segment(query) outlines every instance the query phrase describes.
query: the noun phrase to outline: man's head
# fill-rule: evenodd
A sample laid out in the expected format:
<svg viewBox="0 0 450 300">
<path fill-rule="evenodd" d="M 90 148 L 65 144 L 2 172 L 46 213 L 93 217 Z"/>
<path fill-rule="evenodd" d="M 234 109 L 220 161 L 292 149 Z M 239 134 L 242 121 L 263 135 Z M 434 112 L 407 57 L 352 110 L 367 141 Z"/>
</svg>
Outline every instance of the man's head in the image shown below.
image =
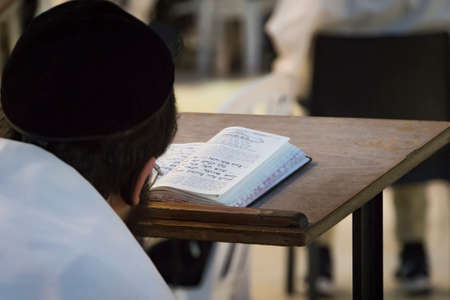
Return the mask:
<svg viewBox="0 0 450 300">
<path fill-rule="evenodd" d="M 129 204 L 136 204 L 144 181 L 151 171 L 155 158 L 163 153 L 176 132 L 176 111 L 173 91 L 174 69 L 170 53 L 162 41 L 149 27 L 110 2 L 97 0 L 69 1 L 44 13 L 33 21 L 19 40 L 8 61 L 2 76 L 1 101 L 5 115 L 17 138 L 40 145 L 74 167 L 106 197 L 120 194 Z"/>
</svg>

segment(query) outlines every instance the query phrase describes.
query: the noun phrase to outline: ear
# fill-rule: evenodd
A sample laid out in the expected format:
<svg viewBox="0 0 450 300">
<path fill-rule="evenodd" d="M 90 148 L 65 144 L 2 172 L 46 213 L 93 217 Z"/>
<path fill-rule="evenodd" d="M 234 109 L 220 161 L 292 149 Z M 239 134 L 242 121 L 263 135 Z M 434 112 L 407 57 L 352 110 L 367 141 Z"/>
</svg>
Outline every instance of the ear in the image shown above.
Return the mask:
<svg viewBox="0 0 450 300">
<path fill-rule="evenodd" d="M 140 198 L 140 194 L 145 182 L 145 181 L 152 172 L 155 162 L 155 157 L 151 157 L 144 166 L 139 175 L 133 190 L 132 201 L 132 205 L 136 205 L 139 204 Z"/>
</svg>

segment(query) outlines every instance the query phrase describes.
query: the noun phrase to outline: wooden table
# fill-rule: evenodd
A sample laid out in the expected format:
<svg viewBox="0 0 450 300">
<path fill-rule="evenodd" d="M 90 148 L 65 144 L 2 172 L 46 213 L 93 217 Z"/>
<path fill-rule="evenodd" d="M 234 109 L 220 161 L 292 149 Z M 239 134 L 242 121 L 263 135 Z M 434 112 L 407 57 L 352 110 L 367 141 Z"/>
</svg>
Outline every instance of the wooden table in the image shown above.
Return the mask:
<svg viewBox="0 0 450 300">
<path fill-rule="evenodd" d="M 293 246 L 304 246 L 310 243 L 319 235 L 328 230 L 348 215 L 353 213 L 353 237 L 354 299 L 382 299 L 382 190 L 394 182 L 439 149 L 445 146 L 450 140 L 450 122 L 304 117 L 208 114 L 184 113 L 179 117 L 179 128 L 174 142 L 179 143 L 206 141 L 222 129 L 229 126 L 241 126 L 291 137 L 291 143 L 299 147 L 311 157 L 313 161 L 284 181 L 248 208 L 233 208 L 214 206 L 190 206 L 183 204 L 155 202 L 137 209 L 129 227 L 138 235 L 216 241 Z"/>
</svg>

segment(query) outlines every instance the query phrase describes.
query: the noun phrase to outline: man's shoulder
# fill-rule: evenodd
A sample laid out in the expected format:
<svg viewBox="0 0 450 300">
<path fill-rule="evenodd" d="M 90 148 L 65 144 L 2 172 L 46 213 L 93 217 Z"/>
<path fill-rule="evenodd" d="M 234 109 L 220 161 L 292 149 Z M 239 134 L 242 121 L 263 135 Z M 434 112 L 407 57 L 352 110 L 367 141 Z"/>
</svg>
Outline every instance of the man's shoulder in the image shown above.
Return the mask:
<svg viewBox="0 0 450 300">
<path fill-rule="evenodd" d="M 80 199 L 81 202 L 104 201 L 102 197 L 89 182 L 85 179 L 72 167 L 51 153 L 36 145 L 0 138 L 0 170 L 2 179 L 0 183 L 3 187 L 0 192 L 3 196 L 7 195 L 23 201 L 22 197 L 39 199 L 41 197 L 47 197 L 59 195 L 65 195 L 69 198 L 77 197 L 89 199 L 84 200 Z"/>
<path fill-rule="evenodd" d="M 168 288 L 149 259 L 139 246 L 124 224 L 97 191 L 79 174 L 71 167 L 50 153 L 39 147 L 32 145 L 0 138 L 0 235 L 2 239 L 0 246 L 0 298 L 16 299 L 90 299 L 87 295 L 96 295 L 97 299 L 139 299 L 143 298 L 162 299 L 172 299 Z"/>
</svg>

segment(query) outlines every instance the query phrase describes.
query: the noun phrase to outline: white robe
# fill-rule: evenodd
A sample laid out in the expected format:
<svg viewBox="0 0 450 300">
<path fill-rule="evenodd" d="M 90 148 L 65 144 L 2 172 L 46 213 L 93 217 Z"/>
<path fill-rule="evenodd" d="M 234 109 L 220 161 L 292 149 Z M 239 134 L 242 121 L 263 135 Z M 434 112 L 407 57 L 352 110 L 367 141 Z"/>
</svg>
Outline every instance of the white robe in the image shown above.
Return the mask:
<svg viewBox="0 0 450 300">
<path fill-rule="evenodd" d="M 277 52 L 277 57 L 273 66 L 273 71 L 294 76 L 298 84 L 297 93 L 300 97 L 308 95 L 311 77 L 311 69 L 310 65 L 313 36 L 319 32 L 328 32 L 344 34 L 351 36 L 364 35 L 391 35 L 424 32 L 450 31 L 450 0 L 279 0 L 271 17 L 266 25 L 266 29 L 274 44 Z"/>
<path fill-rule="evenodd" d="M 78 173 L 74 169 L 43 149 L 32 145 L 0 138 L 0 300 L 16 300 L 105 299 L 174 299 L 170 290 L 150 260 L 123 223 L 98 192 Z"/>
</svg>

